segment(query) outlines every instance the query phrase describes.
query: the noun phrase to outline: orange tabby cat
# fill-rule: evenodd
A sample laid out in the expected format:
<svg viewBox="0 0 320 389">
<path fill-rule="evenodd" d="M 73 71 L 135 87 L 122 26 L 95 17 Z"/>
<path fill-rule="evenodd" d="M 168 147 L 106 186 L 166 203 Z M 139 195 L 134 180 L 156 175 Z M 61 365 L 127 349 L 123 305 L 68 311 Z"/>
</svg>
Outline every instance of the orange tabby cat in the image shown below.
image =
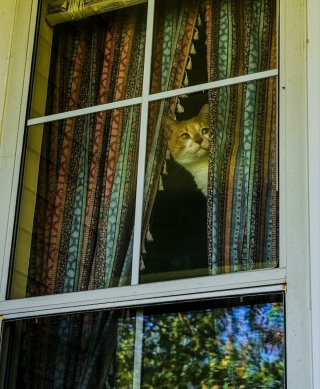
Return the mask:
<svg viewBox="0 0 320 389">
<path fill-rule="evenodd" d="M 169 150 L 174 159 L 192 174 L 197 185 L 206 197 L 207 195 L 208 165 L 209 163 L 209 129 L 210 125 L 209 112 L 209 105 L 205 104 L 196 118 L 180 122 L 169 117 L 168 116 L 163 119 L 163 125 L 168 143 Z"/>
</svg>

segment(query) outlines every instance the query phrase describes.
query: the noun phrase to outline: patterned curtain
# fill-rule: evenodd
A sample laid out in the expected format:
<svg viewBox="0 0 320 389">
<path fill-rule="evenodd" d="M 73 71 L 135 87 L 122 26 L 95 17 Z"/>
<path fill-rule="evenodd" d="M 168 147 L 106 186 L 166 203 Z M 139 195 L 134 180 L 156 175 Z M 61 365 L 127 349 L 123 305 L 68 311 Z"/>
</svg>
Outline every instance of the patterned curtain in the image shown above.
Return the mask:
<svg viewBox="0 0 320 389">
<path fill-rule="evenodd" d="M 61 293 L 126 285 L 129 279 L 132 259 L 132 238 L 140 117 L 140 107 L 129 107 L 51 123 L 44 127 L 42 153 L 29 273 L 28 296 Z M 211 274 L 275 266 L 276 261 L 276 167 L 276 80 L 269 79 L 212 90 L 209 94 L 211 124 L 211 145 L 208 193 L 208 249 Z M 50 114 L 135 97 L 141 94 L 145 32 L 145 22 L 141 17 L 143 5 L 135 11 L 134 7 L 111 15 L 106 23 L 101 17 L 81 21 L 77 30 L 66 24 L 55 27 L 54 46 L 58 48 L 52 55 L 46 114 Z M 40 320 L 38 324 L 26 323 L 20 367 L 24 373 L 20 387 L 37 388 L 108 388 L 114 385 L 114 363 L 119 321 L 125 317 L 125 311 L 110 311 L 103 313 L 91 313 Z M 206 0 L 208 79 L 212 81 L 265 70 L 276 67 L 276 2 L 271 0 Z M 165 17 L 156 20 L 153 53 L 151 93 L 182 87 L 200 2 L 196 0 L 185 2 L 163 0 L 157 2 L 158 12 L 165 9 Z M 174 114 L 177 98 L 150 103 L 149 113 L 145 197 L 143 213 L 142 252 L 147 233 L 150 215 L 160 181 L 160 173 L 166 148 L 161 126 L 163 115 Z"/>
<path fill-rule="evenodd" d="M 49 123 L 44 126 L 41 163 L 39 170 L 38 189 L 27 292 L 28 296 L 52 294 L 128 285 L 132 259 L 133 225 L 140 117 L 140 107 L 136 106 Z M 66 24 L 55 27 L 51 62 L 46 115 L 141 96 L 145 37 L 145 21 L 141 16 L 145 10 L 145 5 L 105 16 L 108 22 L 98 17 L 78 22 L 78 29 Z M 37 325 L 27 321 L 24 327 L 23 350 L 20 366 L 25 373 L 21 383 L 29 388 L 98 388 L 112 387 L 118 323 L 125 315 L 124 310 L 41 319 Z M 167 7 L 165 18 L 156 22 L 155 43 L 156 56 L 152 68 L 152 91 L 176 88 L 182 84 L 197 16 L 198 0 L 192 0 L 188 6 L 167 1 L 158 6 Z M 166 146 L 161 130 L 162 115 L 174 110 L 176 98 L 167 103 L 155 103 L 150 111 L 148 157 L 146 174 L 143 237 L 147 232 L 148 219 L 157 190 L 160 171 Z"/>
<path fill-rule="evenodd" d="M 55 122 L 45 125 L 43 137 L 42 156 L 38 184 L 38 191 L 29 274 L 28 292 L 30 296 L 102 288 L 126 283 L 130 268 L 130 257 L 127 253 L 133 222 L 135 183 L 136 179 L 140 110 L 139 105 Z M 54 46 L 50 71 L 52 84 L 48 87 L 47 114 L 76 109 L 117 100 L 135 97 L 140 93 L 142 81 L 145 34 L 145 20 L 137 22 L 137 9 L 111 15 L 108 24 L 98 17 L 84 22 L 80 29 L 74 29 L 69 25 L 58 26 L 55 31 Z"/>
<path fill-rule="evenodd" d="M 217 89 L 210 91 L 209 96 L 211 123 L 211 149 L 209 166 L 208 199 L 208 240 L 209 266 L 212 274 L 224 273 L 271 267 L 276 266 L 276 229 L 277 211 L 276 188 L 276 126 L 277 120 L 276 97 L 277 82 L 275 77 Z M 213 81 L 277 68 L 276 27 L 277 22 L 276 11 L 277 2 L 272 0 L 207 0 L 207 52 L 209 81 Z"/>
</svg>

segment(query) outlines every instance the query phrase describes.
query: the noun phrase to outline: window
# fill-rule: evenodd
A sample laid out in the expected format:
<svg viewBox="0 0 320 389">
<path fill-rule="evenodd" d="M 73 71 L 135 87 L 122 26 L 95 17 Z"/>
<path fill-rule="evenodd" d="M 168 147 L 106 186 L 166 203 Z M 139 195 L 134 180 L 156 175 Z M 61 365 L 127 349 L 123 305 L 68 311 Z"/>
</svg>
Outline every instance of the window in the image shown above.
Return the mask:
<svg viewBox="0 0 320 389">
<path fill-rule="evenodd" d="M 183 91 L 177 90 L 177 84 L 164 90 L 158 88 L 157 82 L 151 77 L 151 86 L 155 86 L 155 93 L 149 95 L 149 76 L 156 74 L 150 70 L 155 64 L 151 54 L 156 52 L 152 49 L 151 35 L 147 32 L 152 30 L 146 30 L 146 53 L 149 54 L 149 59 L 146 61 L 144 70 L 145 74 L 141 96 L 132 96 L 131 101 L 129 99 L 112 100 L 106 104 L 112 104 L 104 107 L 103 104 L 86 104 L 80 108 L 72 107 L 77 109 L 84 109 L 85 111 L 68 110 L 59 110 L 53 114 L 58 115 L 54 117 L 40 115 L 41 109 L 35 108 L 34 101 L 30 112 L 33 112 L 28 120 L 29 140 L 25 143 L 30 148 L 30 153 L 27 153 L 25 166 L 24 183 L 30 178 L 30 182 L 38 178 L 31 177 L 35 170 L 32 166 L 42 166 L 39 164 L 40 159 L 46 160 L 45 155 L 40 156 L 41 138 L 51 126 L 61 130 L 68 122 L 71 128 L 76 128 L 76 123 L 82 122 L 90 123 L 99 117 L 111 117 L 115 111 L 122 112 L 121 116 L 127 118 L 141 108 L 141 121 L 139 131 L 140 140 L 138 155 L 133 158 L 137 158 L 137 164 L 135 164 L 136 160 L 129 164 L 128 169 L 124 168 L 122 171 L 128 175 L 128 181 L 133 187 L 136 182 L 137 191 L 132 195 L 136 197 L 134 234 L 132 239 L 130 233 L 126 233 L 127 247 L 131 248 L 132 241 L 132 271 L 125 274 L 122 271 L 126 267 L 120 269 L 116 266 L 107 281 L 105 276 L 100 290 L 84 291 L 82 293 L 72 293 L 68 295 L 62 293 L 74 288 L 63 278 L 57 275 L 60 270 L 57 268 L 53 270 L 53 279 L 57 280 L 61 285 L 50 284 L 50 286 L 39 283 L 28 296 L 59 293 L 57 296 L 38 296 L 36 299 L 23 299 L 26 289 L 22 288 L 19 290 L 21 283 L 19 280 L 20 263 L 25 266 L 24 271 L 20 272 L 24 278 L 24 282 L 27 282 L 25 269 L 29 267 L 30 231 L 26 250 L 22 249 L 23 238 L 19 237 L 24 201 L 35 209 L 35 194 L 32 200 L 28 200 L 23 193 L 21 198 L 20 218 L 18 222 L 17 243 L 14 255 L 16 260 L 14 261 L 13 281 L 10 288 L 11 298 L 19 298 L 14 301 L 4 301 L 0 303 L 5 316 L 10 319 L 27 318 L 27 317 L 42 317 L 44 314 L 67 314 L 68 312 L 90 311 L 90 309 L 104 309 L 120 308 L 129 306 L 146 306 L 150 304 L 174 302 L 190 300 L 205 299 L 211 297 L 267 292 L 273 293 L 280 290 L 283 283 L 290 278 L 290 271 L 287 276 L 285 258 L 290 257 L 290 249 L 280 245 L 280 263 L 278 264 L 276 235 L 274 232 L 276 225 L 275 209 L 275 202 L 272 203 L 273 207 L 268 208 L 264 202 L 262 207 L 265 215 L 265 209 L 272 210 L 274 212 L 268 220 L 272 220 L 271 236 L 270 237 L 271 246 L 259 246 L 262 251 L 265 249 L 271 253 L 269 257 L 264 252 L 256 258 L 259 258 L 261 261 L 259 266 L 254 266 L 248 261 L 248 266 L 244 266 L 245 260 L 239 264 L 223 262 L 223 258 L 229 258 L 230 255 L 224 253 L 222 256 L 220 249 L 226 247 L 228 250 L 231 246 L 223 243 L 227 233 L 230 233 L 227 228 L 223 229 L 227 225 L 220 219 L 216 221 L 218 226 L 221 222 L 219 231 L 212 244 L 217 256 L 211 256 L 210 271 L 216 275 L 213 277 L 203 273 L 205 267 L 202 265 L 196 268 L 192 258 L 186 258 L 182 252 L 181 257 L 175 264 L 173 259 L 173 265 L 162 272 L 161 264 L 157 267 L 157 259 L 154 257 L 158 250 L 153 249 L 156 236 L 153 229 L 163 232 L 161 226 L 164 221 L 170 223 L 172 220 L 164 220 L 166 216 L 155 214 L 155 207 L 149 205 L 156 201 L 156 206 L 159 206 L 161 214 L 166 202 L 173 199 L 160 199 L 158 193 L 166 192 L 165 183 L 170 178 L 170 167 L 168 161 L 163 158 L 166 155 L 164 146 L 162 149 L 163 157 L 161 155 L 154 166 L 153 177 L 156 177 L 157 190 L 153 198 L 150 196 L 150 204 L 143 203 L 143 190 L 144 186 L 148 189 L 150 185 L 143 180 L 148 179 L 148 169 L 145 170 L 145 157 L 147 156 L 147 162 L 152 149 L 152 142 L 157 138 L 154 136 L 150 139 L 150 131 L 147 129 L 151 122 L 150 115 L 154 114 L 156 110 L 170 109 L 170 102 L 171 102 L 171 109 L 176 106 L 181 111 L 176 113 L 178 122 L 184 106 L 186 116 L 189 112 L 188 104 L 196 112 L 189 116 L 196 116 L 199 122 L 202 121 L 202 108 L 206 106 L 206 102 L 202 103 L 199 107 L 193 106 L 192 101 L 199 100 L 196 94 L 200 92 L 203 99 L 208 93 L 209 109 L 213 109 L 215 102 L 218 110 L 217 119 L 219 119 L 219 108 L 223 106 L 221 102 L 224 99 L 230 101 L 230 112 L 232 112 L 230 94 L 238 92 L 240 96 L 244 90 L 250 91 L 250 86 L 257 87 L 264 102 L 260 105 L 265 108 L 267 106 L 266 101 L 271 102 L 269 123 L 276 122 L 276 117 L 271 115 L 275 112 L 272 98 L 268 100 L 268 96 L 277 97 L 275 92 L 263 94 L 267 84 L 269 87 L 276 86 L 277 67 L 270 66 L 267 69 L 262 69 L 268 73 L 261 74 L 261 69 L 257 69 L 252 74 L 242 76 L 243 73 L 234 74 L 231 77 L 223 73 L 222 80 L 209 78 L 210 83 L 193 82 L 191 77 L 192 70 L 188 69 L 191 67 L 190 62 L 195 66 L 192 55 L 187 56 L 180 76 L 180 87 L 184 84 Z M 231 207 L 224 207 L 222 199 L 212 193 L 222 189 L 209 181 L 208 183 L 207 197 L 209 203 L 209 215 L 216 204 L 210 203 L 210 200 L 216 201 L 219 198 L 219 208 L 223 216 Z M 269 185 L 271 183 L 271 199 L 275 199 L 276 187 L 276 160 L 273 147 L 276 136 L 270 144 L 269 153 L 264 153 L 273 156 L 270 160 L 274 162 L 274 165 L 271 162 Z M 115 286 L 113 283 L 120 285 L 119 281 L 124 275 L 129 279 L 131 277 L 131 286 L 104 289 L 106 286 Z M 205 195 L 205 191 L 200 185 L 195 176 L 189 171 L 189 183 L 199 188 L 201 193 L 197 192 L 197 195 Z M 221 162 L 217 159 L 213 161 L 213 156 L 215 151 L 213 142 L 210 143 L 210 163 L 215 162 L 217 165 L 215 168 L 221 171 L 219 164 Z M 148 25 L 151 29 L 153 2 L 148 3 Z M 89 289 L 99 289 L 90 284 L 90 274 L 86 275 L 87 287 L 75 289 L 79 291 Z M 127 146 L 137 146 L 137 142 L 130 141 L 130 136 L 127 143 L 120 142 L 120 151 Z M 7 273 L 5 271 L 2 282 L 2 295 L 4 286 L 7 284 Z M 144 209 L 147 209 L 151 223 L 146 223 L 146 219 L 144 218 Z M 38 98 L 38 103 L 44 103 L 48 92 Z M 25 220 L 30 223 L 31 220 L 31 228 L 34 228 L 33 216 L 27 217 Z M 122 254 L 122 260 L 118 263 L 127 264 L 127 256 Z M 188 100 L 190 103 L 184 103 L 182 95 L 189 95 Z M 79 279 L 84 280 L 84 274 L 86 269 L 88 271 L 87 265 L 82 270 L 82 275 Z M 155 24 L 161 15 L 161 12 L 156 13 Z M 53 145 L 49 137 L 47 142 L 48 148 Z M 249 251 L 243 246 L 241 248 L 242 254 Z M 173 112 L 165 115 L 173 120 Z M 193 49 L 196 50 L 196 43 L 194 42 L 194 48 L 190 47 L 189 55 Z M 169 177 L 165 177 L 165 168 L 169 171 Z M 161 123 L 163 114 L 156 116 Z M 19 256 L 25 256 L 24 260 L 19 263 Z M 135 127 L 125 126 L 130 132 Z M 83 148 L 83 154 L 89 153 L 88 149 Z M 212 263 L 212 257 L 219 262 L 217 264 Z M 38 160 L 32 159 L 37 151 Z M 251 237 L 244 240 L 244 242 L 251 242 Z M 161 189 L 161 181 L 165 191 L 157 191 Z M 87 237 L 88 243 L 92 244 L 94 242 Z M 172 164 L 180 162 L 173 158 Z M 139 280 L 146 284 L 138 286 Z M 103 234 L 103 229 L 98 228 L 98 232 Z M 122 233 L 123 229 L 116 230 L 116 233 Z M 179 257 L 173 253 L 172 258 L 175 259 Z M 36 275 L 38 270 L 35 270 L 35 276 L 33 280 L 37 280 Z M 131 178 L 137 173 L 137 180 Z M 62 261 L 60 254 L 54 254 Z M 288 193 L 288 187 L 285 188 L 284 194 Z M 29 282 L 33 275 L 29 272 Z M 149 271 L 151 262 L 154 268 Z M 212 121 L 209 128 L 213 131 Z M 57 100 L 63 102 L 63 96 Z M 143 19 L 143 12 L 138 15 Z M 267 233 L 262 236 L 267 240 Z M 44 92 L 40 87 L 38 93 Z M 171 157 L 174 152 L 169 149 Z M 283 135 L 280 135 L 280 146 Z M 291 218 L 286 214 L 287 221 Z M 186 85 L 189 80 L 192 85 Z M 57 91 L 63 92 L 63 87 Z M 263 190 L 268 191 L 268 185 Z M 291 334 L 289 330 L 288 336 L 290 339 Z M 139 5 L 141 9 L 146 5 Z M 204 130 L 208 127 L 204 126 L 201 130 Z M 112 249 L 118 253 L 116 247 Z M 238 253 L 239 247 L 234 249 Z M 111 255 L 112 261 L 116 257 Z M 211 113 L 210 120 L 214 119 Z M 193 30 L 193 38 L 196 32 Z M 192 120 L 185 116 L 186 120 Z M 39 189 L 37 181 L 35 185 Z M 160 227 L 157 227 L 157 223 L 160 223 Z M 177 32 L 171 28 L 170 31 Z M 198 73 L 204 72 L 200 69 Z M 69 156 L 74 158 L 75 154 Z M 201 201 L 205 199 L 200 196 Z M 230 273 L 230 274 L 219 274 L 219 273 Z M 195 19 L 198 19 L 198 12 Z M 106 20 L 110 15 L 105 16 Z M 283 168 L 280 166 L 280 173 Z M 25 188 L 22 186 L 22 193 Z M 248 269 L 255 269 L 249 272 Z M 240 116 L 241 109 L 238 111 Z M 198 31 L 200 37 L 201 31 Z M 240 77 L 235 80 L 234 77 Z M 258 112 L 261 115 L 261 109 Z M 258 207 L 261 212 L 261 206 Z M 61 234 L 62 239 L 65 236 Z M 188 241 L 188 235 L 185 237 Z M 119 247 L 125 247 L 121 244 Z M 194 274 L 200 277 L 194 277 Z M 235 9 L 231 8 L 234 13 Z M 86 34 L 88 30 L 85 28 Z M 139 87 L 139 83 L 135 86 Z M 154 127 L 154 131 L 158 130 Z M 179 195 L 183 197 L 183 193 Z M 260 266 L 262 270 L 258 270 Z M 95 23 L 94 28 L 97 28 Z M 33 96 L 36 96 L 36 91 Z M 132 173 L 129 173 L 130 168 Z M 267 126 L 269 128 L 276 128 Z M 187 141 L 188 139 L 181 139 Z M 91 221 L 91 217 L 88 220 Z"/>
<path fill-rule="evenodd" d="M 60 23 L 50 30 L 46 16 L 55 16 L 51 3 L 43 3 L 32 97 L 17 238 L 14 250 L 14 267 L 11 297 L 37 296 L 135 284 L 139 282 L 137 270 L 140 261 L 140 281 L 145 282 L 210 275 L 277 267 L 276 123 L 277 51 L 277 2 L 271 0 L 262 5 L 259 0 L 246 7 L 241 2 L 233 6 L 227 1 L 213 1 L 204 6 L 199 0 L 184 2 L 155 2 L 155 19 L 149 9 L 149 30 L 146 26 L 147 3 L 100 14 L 74 22 Z"/>
</svg>

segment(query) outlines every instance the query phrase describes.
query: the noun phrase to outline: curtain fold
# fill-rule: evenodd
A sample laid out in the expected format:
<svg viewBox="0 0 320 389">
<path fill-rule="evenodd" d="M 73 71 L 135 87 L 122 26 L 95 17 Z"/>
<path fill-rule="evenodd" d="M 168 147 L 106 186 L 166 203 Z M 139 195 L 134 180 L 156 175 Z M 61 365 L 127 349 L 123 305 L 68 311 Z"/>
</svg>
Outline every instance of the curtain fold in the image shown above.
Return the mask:
<svg viewBox="0 0 320 389">
<path fill-rule="evenodd" d="M 126 285 L 130 279 L 133 243 L 133 228 L 140 116 L 140 105 L 49 123 L 44 126 L 42 150 L 27 291 L 28 296 L 61 293 Z M 53 40 L 55 49 L 52 53 L 46 112 L 50 114 L 141 96 L 146 22 L 141 16 L 145 6 L 108 15 L 107 21 L 97 18 L 79 22 L 77 28 L 67 25 L 56 26 Z M 98 388 L 113 387 L 115 354 L 117 343 L 118 322 L 125 315 L 123 310 L 40 319 L 36 332 L 32 331 L 33 323 L 27 323 L 24 330 L 25 354 L 29 357 L 22 359 L 20 367 L 26 371 L 25 384 L 32 388 Z M 159 86 L 164 90 L 181 87 L 189 54 L 199 2 L 194 0 L 185 5 L 167 1 L 158 6 L 167 8 L 165 18 L 156 22 L 155 43 L 156 59 L 152 65 L 153 90 Z M 159 177 L 166 146 L 161 127 L 162 116 L 170 111 L 174 112 L 176 101 L 175 97 L 168 103 L 156 103 L 150 113 L 148 128 L 148 142 L 142 241 L 145 236 L 152 207 L 158 188 Z"/>
<path fill-rule="evenodd" d="M 276 228 L 277 211 L 276 190 L 276 127 L 277 119 L 276 96 L 277 82 L 275 78 L 264 79 L 209 91 L 209 99 L 211 122 L 211 148 L 209 165 L 208 200 L 208 247 L 210 272 L 214 274 L 273 267 L 277 264 L 276 249 L 277 245 Z M 271 0 L 207 0 L 207 53 L 209 82 L 245 74 L 250 74 L 276 68 L 276 27 L 277 21 L 276 2 Z"/>
<path fill-rule="evenodd" d="M 116 286 L 120 276 L 133 224 L 134 203 L 140 118 L 140 106 L 133 106 L 45 124 L 42 151 L 30 266 L 28 291 L 29 295 L 60 293 Z M 121 13 L 104 23 L 100 17 L 80 24 L 80 29 L 73 29 L 68 26 L 57 26 L 53 43 L 58 47 L 53 53 L 51 64 L 51 85 L 48 93 L 47 114 L 55 113 L 135 97 L 140 94 L 142 81 L 145 35 L 145 20 L 137 21 L 139 10 L 135 9 Z M 125 283 L 129 269 L 128 265 L 125 276 Z"/>
</svg>

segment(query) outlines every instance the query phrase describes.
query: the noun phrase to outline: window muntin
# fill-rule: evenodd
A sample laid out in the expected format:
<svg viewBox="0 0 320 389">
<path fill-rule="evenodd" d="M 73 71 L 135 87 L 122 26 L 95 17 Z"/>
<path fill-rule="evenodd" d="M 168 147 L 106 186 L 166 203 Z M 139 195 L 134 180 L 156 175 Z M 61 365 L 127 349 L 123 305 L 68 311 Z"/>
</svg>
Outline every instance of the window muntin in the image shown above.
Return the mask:
<svg viewBox="0 0 320 389">
<path fill-rule="evenodd" d="M 261 388 L 267 386 L 279 389 L 285 387 L 285 365 L 284 342 L 285 337 L 283 293 L 273 293 L 266 295 L 251 295 L 240 298 L 218 299 L 168 305 L 162 305 L 146 308 L 97 311 L 39 318 L 13 322 L 5 324 L 6 344 L 10 344 L 10 338 L 15 343 L 15 347 L 3 350 L 2 356 L 7 355 L 8 360 L 19 360 L 18 367 L 9 364 L 7 371 L 12 388 L 24 388 L 28 382 L 31 387 L 47 387 L 49 383 L 62 386 L 67 383 L 73 388 L 80 384 L 87 388 L 96 388 L 99 382 L 107 383 L 111 388 L 129 387 L 138 388 L 142 387 L 157 388 L 164 386 L 179 386 L 183 387 L 198 386 L 207 387 L 228 385 Z"/>
</svg>

